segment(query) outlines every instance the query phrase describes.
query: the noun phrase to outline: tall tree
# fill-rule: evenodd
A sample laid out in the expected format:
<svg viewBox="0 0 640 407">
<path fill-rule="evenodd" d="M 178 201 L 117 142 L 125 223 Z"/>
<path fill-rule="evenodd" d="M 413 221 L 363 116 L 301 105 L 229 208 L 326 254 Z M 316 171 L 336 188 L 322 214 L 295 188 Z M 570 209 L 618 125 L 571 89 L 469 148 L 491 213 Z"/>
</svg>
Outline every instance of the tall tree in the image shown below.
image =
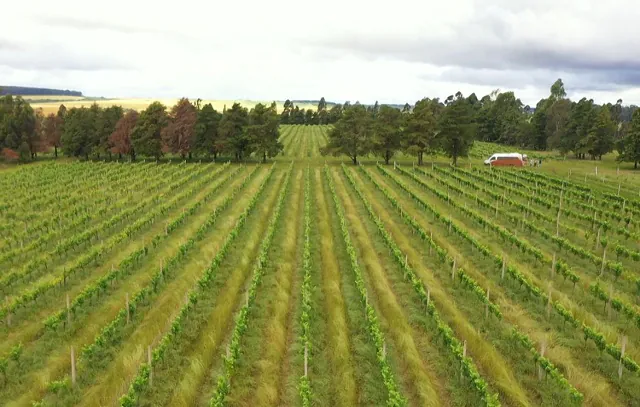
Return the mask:
<svg viewBox="0 0 640 407">
<path fill-rule="evenodd" d="M 181 98 L 172 108 L 169 117 L 168 124 L 162 131 L 163 151 L 179 154 L 184 159 L 188 153 L 191 158 L 191 148 L 194 141 L 195 129 L 197 118 L 197 112 L 196 107 L 191 104 L 187 98 Z"/>
<path fill-rule="evenodd" d="M 567 132 L 572 105 L 569 99 L 563 98 L 555 101 L 547 110 L 545 114 L 546 117 L 544 130 L 547 135 L 547 146 L 551 148 L 556 148 L 565 153 L 571 150 L 573 146 L 568 143 Z"/>
<path fill-rule="evenodd" d="M 457 161 L 459 157 L 466 157 L 473 144 L 474 136 L 473 109 L 468 100 L 464 98 L 459 91 L 455 96 L 448 98 L 446 105 L 441 115 L 439 122 L 441 145 L 444 151 L 452 160 L 452 165 L 457 165 Z"/>
<path fill-rule="evenodd" d="M 328 117 L 328 123 L 334 123 L 338 121 L 342 115 L 343 109 L 342 105 L 340 104 L 336 104 L 332 106 L 333 107 L 329 110 Z"/>
<path fill-rule="evenodd" d="M 239 103 L 234 103 L 231 108 L 226 110 L 223 114 L 218 129 L 222 140 L 224 140 L 225 148 L 232 152 L 237 160 L 242 160 L 251 153 L 250 145 L 250 141 L 245 131 L 245 127 L 248 122 L 248 113 L 247 109 L 242 107 Z"/>
<path fill-rule="evenodd" d="M 277 113 L 275 102 L 269 107 L 259 102 L 249 113 L 248 118 L 248 125 L 246 131 L 251 143 L 251 149 L 262 156 L 262 161 L 266 163 L 267 157 L 274 157 L 282 150 L 283 146 L 278 139 L 280 135 L 278 130 L 279 124 L 279 117 Z"/>
<path fill-rule="evenodd" d="M 325 124 L 327 121 L 328 112 L 327 111 L 327 104 L 324 97 L 321 97 L 321 98 L 318 104 L 317 112 L 318 120 L 318 124 Z"/>
<path fill-rule="evenodd" d="M 63 127 L 63 118 L 57 114 L 51 113 L 44 119 L 43 130 L 43 137 L 47 145 L 54 148 L 54 155 L 57 159 L 58 155 L 58 149 L 61 145 L 61 139 Z"/>
<path fill-rule="evenodd" d="M 601 106 L 599 110 L 593 124 L 590 129 L 587 136 L 587 151 L 592 159 L 601 159 L 602 155 L 606 154 L 612 150 L 614 145 L 614 135 L 616 126 L 611 117 L 610 109 L 606 106 Z"/>
<path fill-rule="evenodd" d="M 575 153 L 578 158 L 584 158 L 588 151 L 588 143 L 587 136 L 593 125 L 596 114 L 593 99 L 582 98 L 581 100 L 573 104 L 568 121 L 567 128 L 566 143 L 563 143 L 561 149 L 566 148 Z"/>
<path fill-rule="evenodd" d="M 433 154 L 438 147 L 438 117 L 442 108 L 438 99 L 432 99 L 426 98 L 416 102 L 412 112 L 404 112 L 405 119 L 403 145 L 404 149 L 407 153 L 414 155 L 418 158 L 418 166 L 423 164 L 424 154 Z"/>
<path fill-rule="evenodd" d="M 100 124 L 100 118 L 103 113 L 103 109 L 98 104 L 94 102 L 88 109 L 88 114 L 92 117 L 89 119 L 92 123 L 92 126 L 90 127 L 90 131 L 88 135 L 90 146 L 89 153 L 99 158 L 101 153 L 103 152 L 107 146 L 106 145 L 107 140 L 103 139 L 99 128 Z M 104 136 L 108 138 L 108 135 Z M 103 142 L 105 145 L 102 145 Z"/>
<path fill-rule="evenodd" d="M 135 161 L 135 151 L 132 146 L 131 139 L 133 131 L 136 126 L 139 117 L 139 113 L 134 110 L 129 110 L 117 123 L 113 132 L 109 137 L 109 143 L 111 146 L 111 152 L 117 154 L 121 158 L 123 154 L 126 155 L 130 155 L 131 161 Z"/>
<path fill-rule="evenodd" d="M 633 114 L 631 123 L 627 134 L 622 141 L 622 147 L 618 159 L 619 161 L 634 162 L 634 168 L 637 169 L 640 161 L 640 110 L 636 109 Z"/>
<path fill-rule="evenodd" d="M 101 110 L 98 115 L 97 119 L 96 128 L 98 143 L 96 149 L 96 153 L 98 156 L 103 152 L 110 156 L 111 156 L 111 151 L 112 145 L 110 142 L 110 136 L 115 131 L 117 123 L 123 116 L 123 107 L 115 105 Z"/>
<path fill-rule="evenodd" d="M 291 122 L 291 117 L 292 111 L 294 107 L 293 103 L 288 99 L 284 102 L 283 109 L 283 110 L 281 114 L 281 123 L 284 124 L 290 124 Z"/>
<path fill-rule="evenodd" d="M 374 120 L 372 144 L 372 151 L 377 155 L 381 157 L 385 160 L 385 164 L 388 164 L 391 158 L 401 146 L 401 140 L 402 130 L 401 126 L 402 118 L 402 114 L 400 110 L 386 105 L 382 105 L 379 110 Z"/>
<path fill-rule="evenodd" d="M 558 78 L 551 87 L 550 91 L 551 91 L 550 99 L 556 101 L 566 97 L 566 93 L 563 82 L 561 78 Z"/>
<path fill-rule="evenodd" d="M 345 154 L 350 157 L 354 164 L 358 164 L 358 157 L 366 154 L 371 151 L 372 143 L 372 120 L 370 115 L 364 106 L 360 105 L 348 106 L 344 111 L 342 116 L 335 124 L 328 135 L 329 140 L 327 145 L 322 150 L 322 154 L 330 154 L 336 156 Z"/>
<path fill-rule="evenodd" d="M 203 154 L 209 157 L 213 154 L 214 160 L 217 159 L 218 154 L 223 151 L 224 145 L 219 133 L 218 128 L 222 115 L 216 111 L 210 103 L 203 106 L 198 112 L 195 130 L 195 137 L 192 150 L 198 154 Z"/>
<path fill-rule="evenodd" d="M 89 108 L 82 107 L 80 108 L 71 108 L 66 112 L 64 128 L 61 139 L 62 149 L 67 156 L 82 157 L 88 159 L 92 149 L 91 136 L 95 130 L 95 117 Z"/>
<path fill-rule="evenodd" d="M 168 117 L 165 106 L 159 102 L 152 102 L 146 109 L 141 112 L 136 126 L 131 135 L 131 143 L 136 155 L 141 155 L 152 156 L 158 161 L 162 155 L 162 142 L 161 135 L 163 130 L 168 123 Z"/>
</svg>

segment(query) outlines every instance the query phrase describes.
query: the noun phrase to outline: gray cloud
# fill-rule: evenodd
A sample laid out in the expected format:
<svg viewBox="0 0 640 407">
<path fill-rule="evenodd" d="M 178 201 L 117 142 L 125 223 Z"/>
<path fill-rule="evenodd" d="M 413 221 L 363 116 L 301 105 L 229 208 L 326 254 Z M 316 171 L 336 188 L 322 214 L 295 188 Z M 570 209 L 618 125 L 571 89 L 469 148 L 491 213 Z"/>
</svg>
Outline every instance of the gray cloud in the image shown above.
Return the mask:
<svg viewBox="0 0 640 407">
<path fill-rule="evenodd" d="M 604 35 L 589 29 L 593 23 L 593 14 L 590 20 L 574 22 L 568 21 L 566 27 L 546 27 L 552 17 L 546 16 L 541 9 L 530 10 L 520 3 L 522 7 L 517 11 L 494 7 L 481 8 L 466 18 L 439 29 L 430 29 L 426 27 L 416 35 L 398 34 L 393 32 L 371 31 L 335 33 L 323 38 L 318 37 L 307 41 L 308 45 L 317 50 L 318 57 L 334 54 L 339 50 L 344 55 L 355 55 L 370 61 L 389 60 L 426 64 L 445 69 L 436 79 L 499 87 L 547 86 L 558 77 L 572 78 L 576 89 L 615 89 L 619 87 L 640 86 L 640 54 L 631 51 L 634 46 L 614 33 Z M 562 13 L 556 17 L 563 20 Z"/>
<path fill-rule="evenodd" d="M 30 70 L 53 71 L 57 70 L 86 71 L 125 70 L 131 69 L 131 66 L 115 59 L 100 55 L 80 53 L 75 52 L 52 45 L 45 47 L 27 47 L 23 46 L 21 52 L 15 52 L 14 48 L 6 49 L 0 48 L 0 65 L 17 69 Z"/>
</svg>

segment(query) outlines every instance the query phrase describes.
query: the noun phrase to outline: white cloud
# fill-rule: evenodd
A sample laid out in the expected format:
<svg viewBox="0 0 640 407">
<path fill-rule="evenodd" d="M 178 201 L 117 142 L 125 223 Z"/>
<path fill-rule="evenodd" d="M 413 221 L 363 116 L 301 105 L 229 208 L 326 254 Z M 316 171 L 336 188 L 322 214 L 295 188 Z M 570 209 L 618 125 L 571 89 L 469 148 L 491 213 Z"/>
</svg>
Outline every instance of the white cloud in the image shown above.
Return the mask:
<svg viewBox="0 0 640 407">
<path fill-rule="evenodd" d="M 402 103 L 428 96 L 445 98 L 459 90 L 466 94 L 474 92 L 480 97 L 494 89 L 513 90 L 526 103 L 534 105 L 539 98 L 547 95 L 550 84 L 561 76 L 571 97 L 588 96 L 605 103 L 622 97 L 626 103 L 640 103 L 640 54 L 636 52 L 640 35 L 640 5 L 633 0 L 585 1 L 459 0 L 435 1 L 324 0 L 319 2 L 281 1 L 184 1 L 176 3 L 122 0 L 99 3 L 73 0 L 63 2 L 39 1 L 25 3 L 12 2 L 2 6 L 4 18 L 0 32 L 0 83 L 12 85 L 56 87 L 81 90 L 88 95 L 114 97 L 195 97 L 219 99 L 316 99 L 323 95 L 327 100 Z"/>
</svg>

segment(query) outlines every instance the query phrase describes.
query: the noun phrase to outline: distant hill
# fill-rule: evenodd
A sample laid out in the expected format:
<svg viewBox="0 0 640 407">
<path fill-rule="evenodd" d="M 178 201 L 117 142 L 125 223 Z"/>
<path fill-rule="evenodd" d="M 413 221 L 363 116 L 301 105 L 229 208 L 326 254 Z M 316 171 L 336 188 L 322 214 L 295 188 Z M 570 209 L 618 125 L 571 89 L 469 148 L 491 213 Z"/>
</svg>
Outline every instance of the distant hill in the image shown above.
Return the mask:
<svg viewBox="0 0 640 407">
<path fill-rule="evenodd" d="M 44 88 L 26 87 L 14 86 L 6 86 L 0 85 L 0 95 L 8 95 L 6 94 L 15 95 L 41 95 L 64 96 L 73 96 L 82 97 L 83 95 L 81 91 L 67 90 L 54 89 Z"/>
</svg>

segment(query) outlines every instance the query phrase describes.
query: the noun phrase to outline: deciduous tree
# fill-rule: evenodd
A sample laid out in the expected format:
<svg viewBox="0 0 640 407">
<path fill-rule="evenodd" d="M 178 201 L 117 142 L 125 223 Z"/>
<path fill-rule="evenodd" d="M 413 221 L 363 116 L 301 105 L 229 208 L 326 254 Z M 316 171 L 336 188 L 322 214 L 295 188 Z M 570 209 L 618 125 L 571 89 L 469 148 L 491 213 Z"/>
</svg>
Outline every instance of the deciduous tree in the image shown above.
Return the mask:
<svg viewBox="0 0 640 407">
<path fill-rule="evenodd" d="M 136 154 L 131 141 L 131 137 L 139 117 L 139 113 L 134 110 L 129 110 L 124 115 L 117 123 L 113 132 L 109 137 L 109 143 L 111 146 L 111 152 L 117 154 L 121 158 L 123 154 L 126 155 L 130 155 L 131 161 L 135 161 Z"/>
<path fill-rule="evenodd" d="M 183 160 L 188 153 L 191 157 L 191 148 L 194 141 L 195 129 L 197 118 L 197 110 L 186 98 L 182 98 L 172 107 L 167 125 L 162 131 L 163 151 L 180 154 Z"/>
<path fill-rule="evenodd" d="M 43 138 L 47 145 L 54 148 L 54 157 L 58 158 L 58 149 L 61 145 L 61 139 L 63 128 L 63 118 L 57 114 L 51 113 L 45 119 L 43 125 Z"/>
</svg>

